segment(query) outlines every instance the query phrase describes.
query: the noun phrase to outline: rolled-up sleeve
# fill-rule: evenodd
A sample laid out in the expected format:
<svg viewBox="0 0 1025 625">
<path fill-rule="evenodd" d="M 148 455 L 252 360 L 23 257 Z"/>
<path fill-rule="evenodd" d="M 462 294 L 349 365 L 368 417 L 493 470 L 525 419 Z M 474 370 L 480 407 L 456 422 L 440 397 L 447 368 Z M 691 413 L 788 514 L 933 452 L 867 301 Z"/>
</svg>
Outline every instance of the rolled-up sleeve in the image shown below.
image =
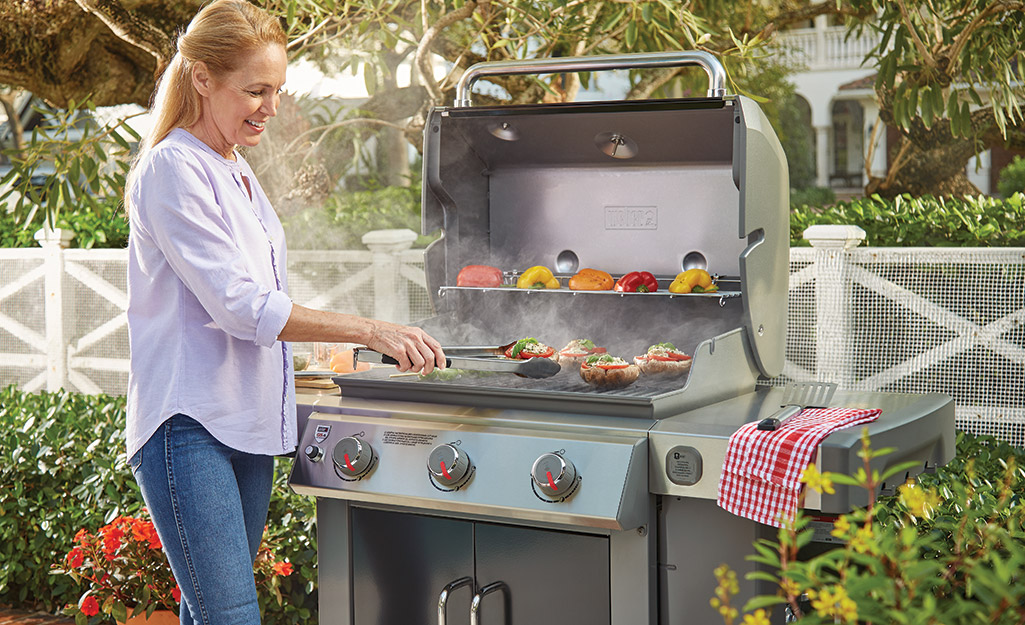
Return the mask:
<svg viewBox="0 0 1025 625">
<path fill-rule="evenodd" d="M 154 154 L 145 166 L 154 170 L 145 178 L 147 185 L 138 190 L 138 222 L 161 252 L 170 267 L 218 327 L 235 338 L 268 347 L 276 341 L 291 312 L 293 302 L 277 283 L 272 244 L 263 225 L 242 190 L 215 184 L 212 172 L 182 149 L 163 149 Z"/>
</svg>

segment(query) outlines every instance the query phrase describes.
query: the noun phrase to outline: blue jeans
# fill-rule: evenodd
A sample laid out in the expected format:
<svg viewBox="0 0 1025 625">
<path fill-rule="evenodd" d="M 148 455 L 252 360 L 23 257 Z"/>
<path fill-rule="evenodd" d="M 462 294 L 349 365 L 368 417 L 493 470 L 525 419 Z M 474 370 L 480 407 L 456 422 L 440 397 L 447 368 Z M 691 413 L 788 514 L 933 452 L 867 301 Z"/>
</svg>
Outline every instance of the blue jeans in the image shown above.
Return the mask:
<svg viewBox="0 0 1025 625">
<path fill-rule="evenodd" d="M 260 618 L 253 572 L 253 563 L 260 544 L 268 510 L 273 478 L 274 457 L 239 452 L 219 442 L 192 418 L 179 413 L 166 421 L 129 461 L 182 594 L 180 625 L 258 625 Z"/>
</svg>

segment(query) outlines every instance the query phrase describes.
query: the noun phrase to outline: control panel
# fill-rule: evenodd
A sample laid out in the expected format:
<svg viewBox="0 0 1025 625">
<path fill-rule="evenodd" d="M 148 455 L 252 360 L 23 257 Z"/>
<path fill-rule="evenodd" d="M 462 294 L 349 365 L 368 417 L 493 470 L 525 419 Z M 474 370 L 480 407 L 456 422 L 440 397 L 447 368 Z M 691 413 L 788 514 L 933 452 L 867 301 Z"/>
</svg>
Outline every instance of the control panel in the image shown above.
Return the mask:
<svg viewBox="0 0 1025 625">
<path fill-rule="evenodd" d="M 368 502 L 551 522 L 561 522 L 613 529 L 632 529 L 647 522 L 647 438 L 644 434 L 619 433 L 576 435 L 547 431 L 498 429 L 478 426 L 313 411 L 303 434 L 289 483 L 299 493 Z"/>
</svg>

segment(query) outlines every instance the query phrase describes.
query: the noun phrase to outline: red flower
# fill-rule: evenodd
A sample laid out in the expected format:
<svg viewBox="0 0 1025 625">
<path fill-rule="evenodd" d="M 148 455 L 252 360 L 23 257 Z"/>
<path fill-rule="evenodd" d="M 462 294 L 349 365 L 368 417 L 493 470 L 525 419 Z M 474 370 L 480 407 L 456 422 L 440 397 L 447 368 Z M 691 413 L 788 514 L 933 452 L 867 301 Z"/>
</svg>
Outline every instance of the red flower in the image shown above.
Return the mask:
<svg viewBox="0 0 1025 625">
<path fill-rule="evenodd" d="M 109 535 L 103 539 L 101 548 L 106 557 L 110 559 L 114 556 L 122 544 L 119 536 Z"/>
<path fill-rule="evenodd" d="M 95 597 L 90 595 L 85 597 L 81 602 L 80 609 L 85 616 L 93 616 L 99 613 L 99 605 Z"/>
<path fill-rule="evenodd" d="M 275 562 L 273 566 L 274 572 L 276 575 L 283 576 L 287 576 L 292 574 L 293 570 L 292 564 L 286 561 L 282 561 L 280 562 Z"/>
<path fill-rule="evenodd" d="M 71 568 L 78 568 L 83 564 L 84 556 L 81 547 L 76 546 L 67 554 L 66 561 Z"/>
<path fill-rule="evenodd" d="M 76 543 L 83 544 L 90 538 L 90 534 L 83 528 L 75 534 L 74 540 Z"/>
<path fill-rule="evenodd" d="M 176 585 L 172 590 L 172 597 L 177 603 L 181 603 L 181 592 L 180 588 Z"/>
</svg>

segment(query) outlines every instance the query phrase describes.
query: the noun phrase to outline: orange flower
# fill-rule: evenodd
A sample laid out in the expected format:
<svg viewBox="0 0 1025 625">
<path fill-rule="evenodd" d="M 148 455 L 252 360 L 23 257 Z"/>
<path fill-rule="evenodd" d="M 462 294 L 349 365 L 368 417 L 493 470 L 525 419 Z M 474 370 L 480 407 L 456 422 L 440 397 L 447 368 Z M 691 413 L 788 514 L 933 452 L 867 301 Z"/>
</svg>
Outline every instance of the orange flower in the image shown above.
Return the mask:
<svg viewBox="0 0 1025 625">
<path fill-rule="evenodd" d="M 71 568 L 78 568 L 83 564 L 84 556 L 81 547 L 76 546 L 67 554 L 66 561 Z"/>
<path fill-rule="evenodd" d="M 81 544 L 85 544 L 88 540 L 90 538 L 90 534 L 83 528 L 76 533 L 74 538 L 74 542 Z"/>
<path fill-rule="evenodd" d="M 275 562 L 273 567 L 275 575 L 283 576 L 287 576 L 292 574 L 293 568 L 290 562 L 284 561 L 280 562 Z"/>
<path fill-rule="evenodd" d="M 81 612 L 87 617 L 95 615 L 99 613 L 99 605 L 95 597 L 90 595 L 85 597 L 82 601 L 80 607 Z"/>
</svg>

